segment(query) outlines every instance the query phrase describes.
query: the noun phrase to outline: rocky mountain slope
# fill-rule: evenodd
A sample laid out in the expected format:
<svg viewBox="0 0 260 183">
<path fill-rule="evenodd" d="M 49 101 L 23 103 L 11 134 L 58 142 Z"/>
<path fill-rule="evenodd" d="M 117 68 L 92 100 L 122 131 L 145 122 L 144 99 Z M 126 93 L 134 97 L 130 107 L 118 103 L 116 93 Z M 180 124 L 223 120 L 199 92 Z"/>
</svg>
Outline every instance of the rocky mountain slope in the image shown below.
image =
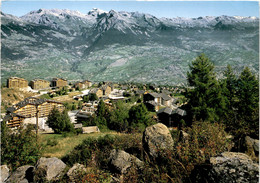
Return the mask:
<svg viewBox="0 0 260 183">
<path fill-rule="evenodd" d="M 31 12 L 21 17 L 17 17 L 1 13 L 2 22 L 1 27 L 2 45 L 1 49 L 2 59 L 2 82 L 10 76 L 19 76 L 29 79 L 38 78 L 49 79 L 53 77 L 62 77 L 71 80 L 89 79 L 95 81 L 127 81 L 150 82 L 165 84 L 173 84 L 184 83 L 188 66 L 197 55 L 203 52 L 210 57 L 216 66 L 216 70 L 221 78 L 221 72 L 229 63 L 239 72 L 245 65 L 250 67 L 254 72 L 258 72 L 259 60 L 259 18 L 253 17 L 231 17 L 227 16 L 190 18 L 157 18 L 151 15 L 137 12 L 117 12 L 113 10 L 106 12 L 98 9 L 94 9 L 85 14 L 76 11 L 64 10 L 49 10 L 41 9 Z"/>
</svg>

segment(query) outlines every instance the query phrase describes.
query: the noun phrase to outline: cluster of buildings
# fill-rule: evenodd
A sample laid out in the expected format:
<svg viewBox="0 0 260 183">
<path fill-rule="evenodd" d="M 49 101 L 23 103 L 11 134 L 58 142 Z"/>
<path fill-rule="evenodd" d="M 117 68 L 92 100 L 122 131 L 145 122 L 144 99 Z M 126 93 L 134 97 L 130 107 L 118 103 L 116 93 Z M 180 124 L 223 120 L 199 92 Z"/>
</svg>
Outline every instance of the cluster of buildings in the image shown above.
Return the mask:
<svg viewBox="0 0 260 183">
<path fill-rule="evenodd" d="M 161 93 L 148 93 L 144 95 L 144 103 L 146 106 L 148 110 L 157 112 L 158 119 L 163 123 L 168 126 L 177 126 L 179 122 L 181 119 L 185 119 L 185 117 L 187 114 L 185 110 L 179 108 L 179 106 L 177 104 L 178 100 L 175 98 L 171 97 L 167 91 L 165 91 Z"/>
<path fill-rule="evenodd" d="M 66 79 L 60 78 L 54 78 L 50 81 L 45 80 L 41 79 L 37 79 L 31 80 L 29 83 L 26 79 L 17 77 L 11 77 L 7 79 L 7 87 L 10 88 L 27 88 L 29 85 L 32 89 L 37 90 L 48 89 L 52 87 L 53 88 L 61 88 L 65 86 L 68 86 L 68 82 Z M 92 82 L 87 80 L 85 80 L 81 82 L 76 82 L 74 85 L 75 88 L 84 89 L 84 88 L 88 88 L 92 86 Z"/>
<path fill-rule="evenodd" d="M 109 82 L 104 82 L 95 87 L 92 87 L 92 82 L 86 80 L 74 83 L 73 87 L 77 89 L 81 89 L 83 93 L 77 96 L 73 96 L 75 100 L 83 100 L 85 95 L 95 94 L 98 98 L 103 100 L 105 104 L 111 106 L 111 101 L 126 100 L 125 93 L 130 97 L 134 95 L 139 97 L 146 106 L 149 111 L 156 112 L 159 121 L 169 126 L 175 126 L 180 120 L 185 118 L 186 114 L 185 110 L 180 109 L 177 103 L 179 101 L 175 98 L 170 96 L 171 92 L 165 89 L 161 90 L 159 94 L 154 92 L 149 93 L 143 85 L 143 91 L 134 85 L 120 85 Z M 29 121 L 36 117 L 40 119 L 46 120 L 51 110 L 55 107 L 62 112 L 65 108 L 63 104 L 54 100 L 40 99 L 34 97 L 30 97 L 18 103 L 7 109 L 7 114 L 4 119 L 9 127 L 15 127 L 29 120 Z M 49 89 L 50 87 L 57 88 L 68 86 L 68 81 L 61 78 L 54 78 L 50 81 L 39 79 L 31 80 L 28 86 L 28 81 L 22 78 L 12 77 L 7 80 L 7 88 L 24 88 L 29 86 L 36 90 Z M 83 103 L 83 107 L 75 115 L 75 122 L 80 122 L 89 119 L 94 114 L 97 109 L 99 99 L 98 101 L 91 101 L 87 103 Z M 82 89 L 91 88 L 87 90 Z M 157 87 L 153 90 L 156 91 Z"/>
<path fill-rule="evenodd" d="M 19 126 L 23 123 L 27 123 L 26 122 L 30 123 L 31 120 L 35 125 L 36 116 L 41 121 L 45 120 L 46 122 L 46 118 L 47 118 L 54 107 L 60 111 L 61 113 L 65 108 L 64 104 L 63 103 L 52 100 L 35 98 L 36 97 L 29 97 L 22 101 L 16 104 L 11 107 L 7 108 L 7 113 L 4 118 L 3 120 L 6 121 L 7 126 L 10 127 L 15 127 Z"/>
</svg>

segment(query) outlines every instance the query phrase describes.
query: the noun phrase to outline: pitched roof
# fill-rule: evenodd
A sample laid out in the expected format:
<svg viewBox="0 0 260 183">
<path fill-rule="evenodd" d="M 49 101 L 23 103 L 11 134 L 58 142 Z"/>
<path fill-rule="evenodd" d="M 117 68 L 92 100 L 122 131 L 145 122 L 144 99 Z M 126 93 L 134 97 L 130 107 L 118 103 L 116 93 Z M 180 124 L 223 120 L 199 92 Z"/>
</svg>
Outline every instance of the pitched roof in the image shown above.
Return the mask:
<svg viewBox="0 0 260 183">
<path fill-rule="evenodd" d="M 174 111 L 173 112 L 179 115 L 184 116 L 187 114 L 186 111 L 179 108 L 178 108 Z"/>
<path fill-rule="evenodd" d="M 146 103 L 145 101 L 145 105 L 147 103 L 153 105 L 154 106 L 158 106 L 159 104 L 157 102 L 153 101 L 147 101 Z"/>
<path fill-rule="evenodd" d="M 44 103 L 45 102 L 52 102 L 62 104 L 64 103 L 52 100 L 46 99 L 41 99 L 34 97 L 29 97 L 25 99 L 23 100 L 25 101 L 22 101 L 16 104 L 11 107 L 8 108 L 7 111 L 12 112 L 29 104 L 34 105 L 39 105 Z"/>
<path fill-rule="evenodd" d="M 146 92 L 143 90 L 138 90 L 137 89 L 136 94 L 144 94 Z"/>
<path fill-rule="evenodd" d="M 172 109 L 168 107 L 164 108 L 163 108 L 158 111 L 157 114 L 164 113 L 168 114 L 169 115 L 173 114 L 172 113 Z"/>
<path fill-rule="evenodd" d="M 154 93 L 147 93 L 149 94 L 155 98 L 157 98 L 161 97 L 160 94 L 156 93 L 152 92 Z"/>
<path fill-rule="evenodd" d="M 183 116 L 185 116 L 187 114 L 186 111 L 179 108 L 178 108 L 174 110 L 170 109 L 172 108 L 167 107 L 165 108 L 163 108 L 158 111 L 157 114 L 164 113 L 169 114 L 167 115 L 177 114 Z"/>
<path fill-rule="evenodd" d="M 3 121 L 8 121 L 8 120 L 12 119 L 12 118 L 17 116 L 25 118 L 25 116 L 15 113 L 11 113 L 7 114 L 4 118 Z"/>
<path fill-rule="evenodd" d="M 171 97 L 170 97 L 166 94 L 165 93 L 161 93 L 160 95 L 163 100 L 171 100 Z"/>
</svg>

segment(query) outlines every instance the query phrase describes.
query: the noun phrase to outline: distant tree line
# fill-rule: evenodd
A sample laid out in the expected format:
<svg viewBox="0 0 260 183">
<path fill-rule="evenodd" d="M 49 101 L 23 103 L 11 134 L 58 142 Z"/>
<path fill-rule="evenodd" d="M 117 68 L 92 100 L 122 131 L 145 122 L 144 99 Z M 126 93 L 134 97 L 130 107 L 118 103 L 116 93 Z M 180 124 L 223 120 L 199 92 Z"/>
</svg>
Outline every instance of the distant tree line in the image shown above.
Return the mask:
<svg viewBox="0 0 260 183">
<path fill-rule="evenodd" d="M 145 127 L 146 127 L 154 123 L 153 119 L 150 116 L 148 111 L 146 107 L 143 103 L 135 105 L 133 105 L 130 109 L 128 104 L 123 101 L 120 101 L 113 103 L 110 109 L 109 108 L 104 102 L 105 101 L 101 100 L 100 101 L 98 105 L 96 113 L 92 118 L 90 121 L 85 122 L 85 125 L 96 125 L 100 127 L 101 128 L 107 128 L 111 130 L 115 130 L 120 132 L 127 131 L 129 132 L 134 131 L 141 131 L 145 129 Z"/>
</svg>

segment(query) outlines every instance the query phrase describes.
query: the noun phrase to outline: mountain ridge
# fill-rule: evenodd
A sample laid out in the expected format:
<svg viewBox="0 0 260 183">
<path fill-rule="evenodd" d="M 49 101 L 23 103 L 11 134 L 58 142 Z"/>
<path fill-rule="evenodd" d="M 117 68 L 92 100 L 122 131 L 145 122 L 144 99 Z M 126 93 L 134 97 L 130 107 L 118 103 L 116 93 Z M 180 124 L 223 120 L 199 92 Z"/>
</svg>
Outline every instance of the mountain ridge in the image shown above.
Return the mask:
<svg viewBox="0 0 260 183">
<path fill-rule="evenodd" d="M 120 81 L 135 80 L 141 82 L 172 83 L 185 83 L 185 73 L 188 69 L 188 64 L 200 53 L 205 52 L 215 63 L 217 72 L 223 70 L 223 66 L 229 63 L 233 64 L 240 70 L 246 65 L 258 73 L 258 58 L 259 18 L 253 17 L 210 16 L 194 18 L 157 18 L 153 15 L 136 12 L 117 12 L 113 10 L 107 12 L 97 9 L 93 9 L 85 14 L 71 10 L 50 10 L 40 9 L 19 17 L 5 14 L 1 12 L 2 20 L 1 30 L 2 40 L 2 55 L 4 66 L 2 70 L 2 78 L 6 78 L 12 75 L 16 75 L 31 78 L 36 76 L 46 79 L 53 77 L 65 76 L 69 79 L 78 80 L 87 78 L 96 81 L 105 80 Z M 53 63 L 62 68 L 60 73 L 46 65 Z M 36 74 L 28 73 L 27 66 L 37 70 Z M 38 70 L 45 69 L 42 73 Z"/>
</svg>

